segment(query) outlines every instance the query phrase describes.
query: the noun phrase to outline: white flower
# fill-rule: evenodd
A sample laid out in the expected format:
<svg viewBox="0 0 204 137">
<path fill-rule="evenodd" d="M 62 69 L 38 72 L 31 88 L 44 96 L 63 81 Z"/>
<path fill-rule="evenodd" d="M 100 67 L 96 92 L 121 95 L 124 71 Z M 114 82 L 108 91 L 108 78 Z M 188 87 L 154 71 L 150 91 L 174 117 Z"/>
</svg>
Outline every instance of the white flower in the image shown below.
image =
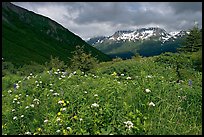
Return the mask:
<svg viewBox="0 0 204 137">
<path fill-rule="evenodd" d="M 63 104 L 65 102 L 63 101 L 58 101 L 59 104 Z"/>
<path fill-rule="evenodd" d="M 10 91 L 9 89 L 8 93 L 12 93 L 11 89 Z"/>
<path fill-rule="evenodd" d="M 149 89 L 145 89 L 146 94 L 147 93 L 150 93 L 152 91 Z"/>
<path fill-rule="evenodd" d="M 50 92 L 53 92 L 53 89 L 50 89 Z"/>
<path fill-rule="evenodd" d="M 63 75 L 60 76 L 63 78 L 65 78 L 65 76 Z"/>
<path fill-rule="evenodd" d="M 57 75 L 59 73 L 57 72 L 53 72 Z"/>
<path fill-rule="evenodd" d="M 14 110 L 16 109 L 12 109 L 12 112 L 16 111 Z"/>
<path fill-rule="evenodd" d="M 18 104 L 20 104 L 19 100 L 17 103 Z"/>
<path fill-rule="evenodd" d="M 58 133 L 61 131 L 59 130 L 55 131 Z"/>
<path fill-rule="evenodd" d="M 59 78 L 60 81 L 62 78 Z"/>
<path fill-rule="evenodd" d="M 38 83 L 38 81 L 35 81 L 35 83 Z"/>
<path fill-rule="evenodd" d="M 117 83 L 120 84 L 120 82 Z"/>
<path fill-rule="evenodd" d="M 73 73 L 75 76 L 76 72 L 76 71 L 74 71 Z"/>
<path fill-rule="evenodd" d="M 131 129 L 133 127 L 133 123 L 131 121 L 130 121 L 123 122 L 126 124 L 125 127 L 129 128 L 130 131 L 130 127 Z"/>
<path fill-rule="evenodd" d="M 34 104 L 29 105 L 34 108 Z"/>
<path fill-rule="evenodd" d="M 96 97 L 99 95 L 97 94 L 93 95 Z"/>
<path fill-rule="evenodd" d="M 58 117 L 56 121 L 60 121 L 61 119 Z"/>
<path fill-rule="evenodd" d="M 92 107 L 98 107 L 100 106 L 96 103 L 95 103 L 90 106 Z"/>
<path fill-rule="evenodd" d="M 29 107 L 30 106 L 26 106 L 25 109 L 28 109 Z"/>
<path fill-rule="evenodd" d="M 30 73 L 30 76 L 32 76 L 32 73 Z"/>
<path fill-rule="evenodd" d="M 21 115 L 22 119 L 24 116 L 25 115 Z"/>
<path fill-rule="evenodd" d="M 152 101 L 151 103 L 150 101 L 149 106 L 155 106 L 155 105 Z"/>
<path fill-rule="evenodd" d="M 84 91 L 84 93 L 87 93 L 87 91 Z"/>
<path fill-rule="evenodd" d="M 151 77 L 153 76 L 150 75 L 146 76 L 146 78 L 153 78 Z"/>
<path fill-rule="evenodd" d="M 31 132 L 25 132 L 26 135 L 31 135 Z"/>
<path fill-rule="evenodd" d="M 29 81 L 30 77 L 30 76 L 28 76 L 27 78 Z"/>
<path fill-rule="evenodd" d="M 67 130 L 71 130 L 71 127 L 67 127 Z"/>
<path fill-rule="evenodd" d="M 47 123 L 48 122 L 47 118 L 45 121 L 44 119 L 44 123 Z"/>
<path fill-rule="evenodd" d="M 57 71 L 60 71 L 60 69 L 57 69 Z"/>
<path fill-rule="evenodd" d="M 124 74 L 121 74 L 121 76 L 124 76 Z"/>
<path fill-rule="evenodd" d="M 26 95 L 27 98 L 29 95 Z"/>
<path fill-rule="evenodd" d="M 16 115 L 14 118 L 13 116 L 13 120 L 16 120 L 17 119 Z"/>
<path fill-rule="evenodd" d="M 66 108 L 62 108 L 62 111 L 66 111 Z"/>
<path fill-rule="evenodd" d="M 35 85 L 38 87 L 39 85 L 40 84 Z"/>
<path fill-rule="evenodd" d="M 17 101 L 17 98 L 14 98 L 13 101 Z"/>
<path fill-rule="evenodd" d="M 59 95 L 59 93 L 53 93 L 54 97 L 55 96 Z"/>
<path fill-rule="evenodd" d="M 41 83 L 42 83 L 42 81 L 38 82 Z"/>
<path fill-rule="evenodd" d="M 51 83 L 48 85 L 52 86 L 54 84 Z"/>
<path fill-rule="evenodd" d="M 84 119 L 81 118 L 78 120 L 82 121 Z"/>
<path fill-rule="evenodd" d="M 130 77 L 125 78 L 128 80 L 133 79 Z"/>
</svg>

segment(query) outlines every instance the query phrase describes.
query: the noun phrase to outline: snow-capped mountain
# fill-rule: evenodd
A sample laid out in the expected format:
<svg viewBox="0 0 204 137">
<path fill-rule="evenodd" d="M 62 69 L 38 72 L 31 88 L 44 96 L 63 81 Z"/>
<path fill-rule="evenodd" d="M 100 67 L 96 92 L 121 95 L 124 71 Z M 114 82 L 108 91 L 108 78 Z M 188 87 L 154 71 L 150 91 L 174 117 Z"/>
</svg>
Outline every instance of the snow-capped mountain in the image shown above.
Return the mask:
<svg viewBox="0 0 204 137">
<path fill-rule="evenodd" d="M 103 36 L 97 37 L 92 38 L 87 41 L 89 44 L 94 45 L 98 43 L 102 43 L 106 41 L 133 41 L 133 42 L 146 40 L 151 39 L 158 40 L 162 42 L 163 43 L 169 40 L 176 39 L 181 37 L 187 34 L 187 32 L 182 30 L 183 31 L 179 31 L 167 33 L 164 29 L 159 28 L 155 27 L 152 27 L 148 28 L 142 28 L 135 30 L 127 30 L 129 31 L 123 30 L 115 32 L 112 36 L 107 37 Z"/>
</svg>

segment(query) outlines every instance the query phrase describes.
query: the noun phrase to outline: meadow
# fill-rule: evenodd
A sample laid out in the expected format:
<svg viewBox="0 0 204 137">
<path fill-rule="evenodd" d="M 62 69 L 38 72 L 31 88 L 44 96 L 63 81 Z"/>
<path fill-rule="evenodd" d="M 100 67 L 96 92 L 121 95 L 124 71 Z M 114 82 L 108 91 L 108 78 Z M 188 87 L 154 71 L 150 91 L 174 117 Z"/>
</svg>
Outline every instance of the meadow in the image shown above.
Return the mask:
<svg viewBox="0 0 204 137">
<path fill-rule="evenodd" d="M 54 68 L 50 70 L 45 70 L 40 73 L 35 73 L 31 72 L 26 76 L 15 74 L 10 74 L 2 77 L 2 134 L 5 135 L 94 135 L 195 135 L 202 134 L 202 72 L 196 70 L 193 66 L 191 61 L 187 55 L 180 58 L 179 62 L 181 65 L 179 69 L 180 78 L 174 64 L 177 57 L 174 53 L 152 57 L 144 58 L 135 58 L 127 60 L 117 60 L 101 63 L 96 67 L 88 72 L 64 70 L 58 68 Z"/>
</svg>

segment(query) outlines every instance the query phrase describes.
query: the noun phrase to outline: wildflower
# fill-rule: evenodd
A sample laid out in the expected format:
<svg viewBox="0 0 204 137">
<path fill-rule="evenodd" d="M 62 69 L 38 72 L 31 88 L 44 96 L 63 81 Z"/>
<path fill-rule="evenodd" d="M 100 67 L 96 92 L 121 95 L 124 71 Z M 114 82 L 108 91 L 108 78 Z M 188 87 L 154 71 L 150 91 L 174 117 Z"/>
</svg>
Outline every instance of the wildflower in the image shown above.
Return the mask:
<svg viewBox="0 0 204 137">
<path fill-rule="evenodd" d="M 78 119 L 78 117 L 76 116 L 72 117 L 75 119 Z"/>
<path fill-rule="evenodd" d="M 21 115 L 21 118 L 25 117 L 23 116 L 25 115 Z"/>
<path fill-rule="evenodd" d="M 13 120 L 16 120 L 18 118 L 15 116 L 14 115 Z"/>
<path fill-rule="evenodd" d="M 44 119 L 44 123 L 47 123 L 48 122 L 47 118 L 45 121 Z"/>
<path fill-rule="evenodd" d="M 76 72 L 76 71 L 74 71 L 73 73 L 75 76 Z"/>
<path fill-rule="evenodd" d="M 34 99 L 33 102 L 36 102 L 34 103 L 39 104 L 39 99 Z"/>
<path fill-rule="evenodd" d="M 58 101 L 58 104 L 63 104 L 64 102 L 64 100 L 60 101 Z"/>
<path fill-rule="evenodd" d="M 84 93 L 87 93 L 87 91 L 84 91 Z"/>
<path fill-rule="evenodd" d="M 39 81 L 39 83 L 42 83 L 42 81 Z"/>
<path fill-rule="evenodd" d="M 20 104 L 19 100 L 17 103 L 18 104 Z"/>
<path fill-rule="evenodd" d="M 58 133 L 61 131 L 59 130 L 55 131 Z"/>
<path fill-rule="evenodd" d="M 60 76 L 63 78 L 65 78 L 65 76 L 63 75 Z"/>
<path fill-rule="evenodd" d="M 99 95 L 96 94 L 93 96 L 97 97 Z"/>
<path fill-rule="evenodd" d="M 63 111 L 66 111 L 66 108 L 62 108 L 59 110 Z"/>
<path fill-rule="evenodd" d="M 60 70 L 61 69 L 57 69 L 58 73 Z"/>
<path fill-rule="evenodd" d="M 32 76 L 32 73 L 30 73 L 30 76 Z"/>
<path fill-rule="evenodd" d="M 25 109 L 28 109 L 29 107 L 30 106 L 26 106 Z"/>
<path fill-rule="evenodd" d="M 60 116 L 61 114 L 61 112 L 58 112 L 57 115 Z"/>
<path fill-rule="evenodd" d="M 27 98 L 29 95 L 26 95 Z"/>
<path fill-rule="evenodd" d="M 53 93 L 54 96 L 58 96 L 60 94 L 58 93 Z"/>
<path fill-rule="evenodd" d="M 12 112 L 16 111 L 14 110 L 16 109 L 12 109 Z"/>
<path fill-rule="evenodd" d="M 71 127 L 67 127 L 67 130 L 71 130 Z"/>
<path fill-rule="evenodd" d="M 14 98 L 13 101 L 17 101 L 17 98 Z"/>
<path fill-rule="evenodd" d="M 52 86 L 54 84 L 51 83 L 48 85 Z"/>
<path fill-rule="evenodd" d="M 124 74 L 121 74 L 121 76 L 124 76 Z"/>
<path fill-rule="evenodd" d="M 133 79 L 130 77 L 125 78 L 128 80 Z"/>
<path fill-rule="evenodd" d="M 29 105 L 34 108 L 34 104 Z"/>
<path fill-rule="evenodd" d="M 153 78 L 151 77 L 153 76 L 150 75 L 146 76 L 146 78 Z"/>
<path fill-rule="evenodd" d="M 82 121 L 84 119 L 81 118 L 78 120 Z"/>
<path fill-rule="evenodd" d="M 96 103 L 95 103 L 90 106 L 92 107 L 98 107 L 100 106 Z"/>
<path fill-rule="evenodd" d="M 10 90 L 8 90 L 8 93 L 12 93 L 12 91 Z"/>
<path fill-rule="evenodd" d="M 63 103 L 63 106 L 66 106 L 66 103 Z"/>
<path fill-rule="evenodd" d="M 150 101 L 149 106 L 155 106 L 155 105 L 152 101 L 151 103 Z"/>
<path fill-rule="evenodd" d="M 17 84 L 19 83 L 15 84 L 14 85 L 14 89 L 18 89 L 20 86 Z"/>
<path fill-rule="evenodd" d="M 190 78 L 188 84 L 191 88 L 192 86 L 192 80 Z"/>
<path fill-rule="evenodd" d="M 115 72 L 114 72 L 110 75 L 115 76 L 118 74 Z"/>
<path fill-rule="evenodd" d="M 38 81 L 35 81 L 35 83 L 38 83 Z"/>
<path fill-rule="evenodd" d="M 39 85 L 40 84 L 35 85 L 38 87 Z"/>
<path fill-rule="evenodd" d="M 59 78 L 60 81 L 62 78 Z"/>
<path fill-rule="evenodd" d="M 26 135 L 31 135 L 31 132 L 25 132 Z"/>
<path fill-rule="evenodd" d="M 61 120 L 58 116 L 56 120 L 57 122 Z"/>
<path fill-rule="evenodd" d="M 145 89 L 146 94 L 147 93 L 150 93 L 152 91 L 149 89 Z"/>
<path fill-rule="evenodd" d="M 40 128 L 36 129 L 40 132 L 43 130 Z"/>
<path fill-rule="evenodd" d="M 127 127 L 130 131 L 130 128 L 133 128 L 133 123 L 130 121 L 124 122 L 126 124 L 125 127 Z"/>
<path fill-rule="evenodd" d="M 53 92 L 53 89 L 50 89 L 50 92 Z"/>
</svg>

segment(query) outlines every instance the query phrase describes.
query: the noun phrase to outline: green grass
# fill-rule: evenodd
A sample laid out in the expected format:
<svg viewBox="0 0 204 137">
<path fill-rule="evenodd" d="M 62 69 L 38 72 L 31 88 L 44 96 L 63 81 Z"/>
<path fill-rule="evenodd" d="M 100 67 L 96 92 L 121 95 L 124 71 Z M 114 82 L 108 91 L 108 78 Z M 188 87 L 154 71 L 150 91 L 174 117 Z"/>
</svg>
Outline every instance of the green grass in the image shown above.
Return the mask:
<svg viewBox="0 0 204 137">
<path fill-rule="evenodd" d="M 199 72 L 192 68 L 190 62 L 185 69 L 181 69 L 183 77 L 183 82 L 179 83 L 176 82 L 178 78 L 174 66 L 163 62 L 157 59 L 162 56 L 146 58 L 136 60 L 132 59 L 124 61 L 100 63 L 96 68 L 85 74 L 80 71 L 72 72 L 68 71 L 68 74 L 63 76 L 62 72 L 54 69 L 49 73 L 45 71 L 43 73 L 33 74 L 29 76 L 7 75 L 1 79 L 3 88 L 2 95 L 2 134 L 6 134 L 10 135 L 17 134 L 26 134 L 27 131 L 33 134 L 47 134 L 51 135 L 56 134 L 89 134 L 93 135 L 100 134 L 110 134 L 125 135 L 129 134 L 140 135 L 181 135 L 202 134 L 202 72 Z M 133 127 L 129 129 L 124 125 L 128 121 L 133 122 Z M 20 87 L 14 90 L 13 84 L 18 83 Z M 193 82 L 192 87 L 187 84 L 190 78 Z M 156 106 L 149 106 L 149 102 L 153 102 Z M 94 103 L 98 104 L 98 107 L 91 107 Z M 149 93 L 145 92 L 146 88 L 152 91 Z M 53 93 L 59 94 L 56 97 Z M 67 108 L 63 112 L 62 108 Z M 11 89 L 12 93 L 7 92 Z M 17 119 L 13 119 L 16 115 Z M 40 101 L 33 101 L 37 99 Z"/>
</svg>

